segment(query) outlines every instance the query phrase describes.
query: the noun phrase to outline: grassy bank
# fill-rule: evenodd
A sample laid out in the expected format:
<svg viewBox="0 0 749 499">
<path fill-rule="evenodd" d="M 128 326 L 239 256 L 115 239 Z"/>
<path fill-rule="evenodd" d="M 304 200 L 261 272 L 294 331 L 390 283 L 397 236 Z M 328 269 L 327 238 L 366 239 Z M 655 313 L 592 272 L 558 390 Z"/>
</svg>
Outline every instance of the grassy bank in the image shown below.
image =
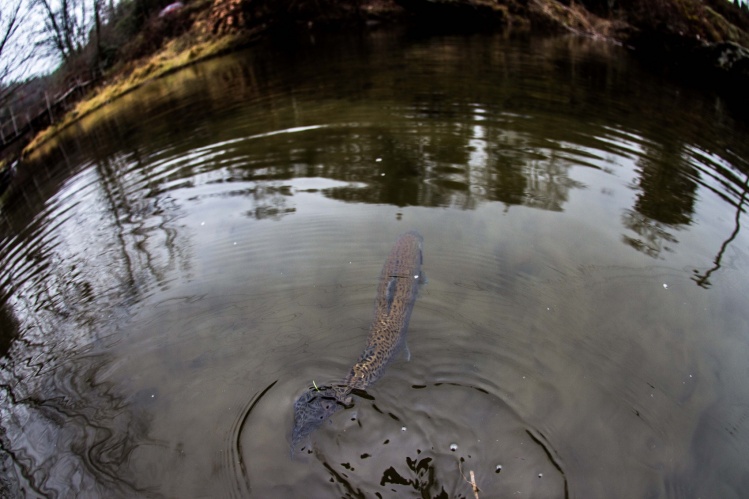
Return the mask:
<svg viewBox="0 0 749 499">
<path fill-rule="evenodd" d="M 246 46 L 280 26 L 307 29 L 327 29 L 345 26 L 356 28 L 368 24 L 398 19 L 428 27 L 437 22 L 437 11 L 443 17 L 440 29 L 450 28 L 462 20 L 461 28 L 501 29 L 508 27 L 549 31 L 565 31 L 606 39 L 632 47 L 645 57 L 655 57 L 656 64 L 667 65 L 675 61 L 686 67 L 701 71 L 713 68 L 713 61 L 724 60 L 724 53 L 710 49 L 718 44 L 732 44 L 728 48 L 749 46 L 749 15 L 723 0 L 628 0 L 610 1 L 586 0 L 461 0 L 397 0 L 339 0 L 294 0 L 193 0 L 173 19 L 165 21 L 154 18 L 130 44 L 129 57 L 113 65 L 101 83 L 59 121 L 36 135 L 23 150 L 23 156 L 28 156 L 57 133 L 78 120 L 147 82 L 199 61 Z M 135 58 L 149 44 L 158 46 L 145 51 L 147 55 Z M 738 78 L 725 71 L 726 78 L 731 81 Z"/>
<path fill-rule="evenodd" d="M 253 39 L 238 33 L 202 40 L 193 40 L 187 45 L 183 39 L 171 40 L 161 51 L 135 64 L 131 70 L 115 76 L 93 91 L 82 100 L 58 122 L 37 134 L 23 150 L 23 156 L 27 156 L 41 145 L 59 132 L 82 118 L 101 108 L 116 99 L 134 90 L 148 82 L 205 59 L 231 51 L 248 44 Z"/>
<path fill-rule="evenodd" d="M 22 150 L 21 157 L 28 157 L 48 140 L 77 121 L 148 82 L 203 60 L 246 47 L 276 29 L 321 27 L 321 29 L 360 26 L 368 22 L 380 22 L 402 17 L 403 10 L 390 0 L 343 1 L 332 8 L 324 2 L 282 2 L 271 5 L 271 1 L 254 3 L 251 11 L 247 9 L 247 2 L 240 0 L 195 0 L 166 22 L 154 17 L 135 38 L 129 42 L 123 53 L 127 55 L 113 66 L 95 88 L 78 101 L 60 120 L 35 135 Z M 168 37 L 156 32 L 160 30 L 175 34 Z M 148 54 L 139 58 L 132 55 L 144 52 Z M 153 48 L 154 42 L 160 46 Z"/>
</svg>

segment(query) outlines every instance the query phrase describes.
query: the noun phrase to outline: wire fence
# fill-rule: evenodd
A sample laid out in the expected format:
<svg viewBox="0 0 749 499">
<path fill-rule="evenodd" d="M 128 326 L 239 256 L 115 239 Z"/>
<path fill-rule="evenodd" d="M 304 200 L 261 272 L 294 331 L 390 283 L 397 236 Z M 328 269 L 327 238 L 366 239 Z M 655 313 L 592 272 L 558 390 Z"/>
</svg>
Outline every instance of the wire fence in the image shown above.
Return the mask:
<svg viewBox="0 0 749 499">
<path fill-rule="evenodd" d="M 38 99 L 33 102 L 13 105 L 7 107 L 0 112 L 2 119 L 0 123 L 0 151 L 27 135 L 36 133 L 53 124 L 63 116 L 92 83 L 92 79 L 84 82 L 76 82 L 67 90 L 51 97 L 46 91 L 42 99 Z"/>
</svg>

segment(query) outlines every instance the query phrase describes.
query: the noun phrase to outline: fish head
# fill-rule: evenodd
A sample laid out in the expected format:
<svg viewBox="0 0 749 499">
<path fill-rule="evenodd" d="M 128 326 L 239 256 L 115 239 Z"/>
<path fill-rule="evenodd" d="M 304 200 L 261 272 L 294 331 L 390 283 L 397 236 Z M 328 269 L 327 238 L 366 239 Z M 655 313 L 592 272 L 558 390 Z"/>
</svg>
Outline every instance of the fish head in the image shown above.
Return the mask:
<svg viewBox="0 0 749 499">
<path fill-rule="evenodd" d="M 294 405 L 294 426 L 292 432 L 292 453 L 301 442 L 337 412 L 347 405 L 338 399 L 336 391 L 330 387 L 321 387 L 314 389 L 308 390 L 298 398 Z"/>
</svg>

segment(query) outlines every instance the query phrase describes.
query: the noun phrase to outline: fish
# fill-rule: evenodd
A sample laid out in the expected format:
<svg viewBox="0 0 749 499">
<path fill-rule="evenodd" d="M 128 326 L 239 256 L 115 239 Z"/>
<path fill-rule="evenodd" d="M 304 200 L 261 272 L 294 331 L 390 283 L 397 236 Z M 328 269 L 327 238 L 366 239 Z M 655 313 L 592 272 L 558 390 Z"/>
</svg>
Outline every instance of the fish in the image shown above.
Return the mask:
<svg viewBox="0 0 749 499">
<path fill-rule="evenodd" d="M 353 406 L 352 392 L 362 391 L 382 377 L 387 367 L 401 351 L 405 351 L 406 357 L 410 361 L 410 353 L 406 344 L 406 336 L 412 311 L 420 288 L 426 281 L 422 271 L 423 257 L 422 251 L 423 237 L 416 231 L 411 231 L 399 236 L 381 270 L 374 309 L 374 316 L 370 326 L 365 347 L 342 382 L 330 385 L 314 386 L 303 393 L 294 403 L 294 423 L 291 446 L 292 456 L 297 446 L 339 410 Z"/>
</svg>

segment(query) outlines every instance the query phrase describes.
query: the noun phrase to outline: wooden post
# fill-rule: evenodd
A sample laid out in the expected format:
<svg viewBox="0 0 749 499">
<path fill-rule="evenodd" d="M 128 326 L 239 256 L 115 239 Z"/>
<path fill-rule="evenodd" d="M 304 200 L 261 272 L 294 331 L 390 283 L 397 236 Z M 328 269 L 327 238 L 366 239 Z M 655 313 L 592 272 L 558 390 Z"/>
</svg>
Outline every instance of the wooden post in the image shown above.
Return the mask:
<svg viewBox="0 0 749 499">
<path fill-rule="evenodd" d="M 48 112 L 50 119 L 50 124 L 54 124 L 54 118 L 51 107 L 48 94 L 45 90 L 45 98 Z"/>
<path fill-rule="evenodd" d="M 15 133 L 15 135 L 18 135 L 18 131 L 16 123 L 16 120 L 11 106 L 10 111 L 11 117 Z"/>
</svg>

